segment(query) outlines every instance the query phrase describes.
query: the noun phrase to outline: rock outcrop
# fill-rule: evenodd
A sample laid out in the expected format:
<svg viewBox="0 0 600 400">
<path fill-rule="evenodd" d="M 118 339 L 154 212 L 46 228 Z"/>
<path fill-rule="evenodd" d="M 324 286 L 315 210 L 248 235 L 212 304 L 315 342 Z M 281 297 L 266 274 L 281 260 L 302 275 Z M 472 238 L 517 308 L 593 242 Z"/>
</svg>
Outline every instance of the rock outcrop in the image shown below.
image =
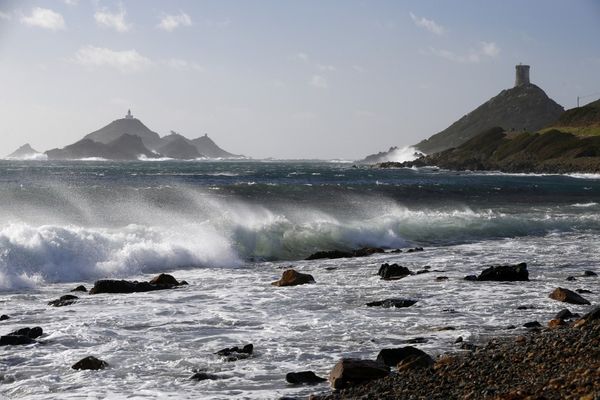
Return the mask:
<svg viewBox="0 0 600 400">
<path fill-rule="evenodd" d="M 293 269 L 288 269 L 283 272 L 281 279 L 272 283 L 273 286 L 293 286 L 307 284 L 315 283 L 313 276 L 309 274 L 300 273 Z"/>
<path fill-rule="evenodd" d="M 329 380 L 333 389 L 343 389 L 386 377 L 390 372 L 389 367 L 382 363 L 375 361 L 350 358 L 344 358 L 337 363 L 329 374 Z"/>
<path fill-rule="evenodd" d="M 581 305 L 589 305 L 590 302 L 575 292 L 565 288 L 558 287 L 554 291 L 550 293 L 549 297 L 555 300 L 572 304 Z"/>
</svg>

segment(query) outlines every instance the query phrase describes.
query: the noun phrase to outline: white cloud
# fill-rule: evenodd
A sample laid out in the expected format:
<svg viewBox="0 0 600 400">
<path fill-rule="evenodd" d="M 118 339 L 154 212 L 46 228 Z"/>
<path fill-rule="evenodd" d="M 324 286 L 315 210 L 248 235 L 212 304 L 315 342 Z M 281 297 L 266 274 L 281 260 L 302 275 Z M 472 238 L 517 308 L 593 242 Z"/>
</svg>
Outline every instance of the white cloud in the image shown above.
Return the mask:
<svg viewBox="0 0 600 400">
<path fill-rule="evenodd" d="M 461 63 L 480 63 L 483 57 L 496 58 L 500 52 L 500 48 L 493 42 L 481 42 L 479 48 L 471 50 L 465 54 L 460 54 L 444 49 L 439 49 L 431 47 L 428 52 L 422 52 L 425 54 L 432 54 L 451 61 Z"/>
<path fill-rule="evenodd" d="M 98 25 L 102 27 L 109 28 L 121 33 L 129 31 L 131 28 L 131 24 L 128 24 L 125 19 L 126 15 L 125 9 L 121 6 L 118 12 L 112 13 L 106 9 L 103 9 L 95 12 L 94 17 Z"/>
<path fill-rule="evenodd" d="M 185 13 L 181 12 L 177 15 L 167 15 L 163 16 L 157 26 L 158 28 L 168 32 L 171 32 L 181 26 L 192 26 L 192 21 L 189 15 Z"/>
<path fill-rule="evenodd" d="M 141 55 L 135 50 L 117 51 L 106 48 L 102 48 L 89 45 L 79 49 L 75 55 L 74 61 L 79 64 L 86 67 L 108 67 L 117 69 L 122 72 L 135 72 L 152 65 L 152 61 Z"/>
<path fill-rule="evenodd" d="M 31 15 L 22 17 L 21 22 L 29 26 L 37 27 L 56 31 L 57 30 L 62 30 L 66 28 L 64 19 L 62 15 L 52 10 L 36 7 L 32 9 Z"/>
<path fill-rule="evenodd" d="M 309 81 L 309 84 L 314 87 L 322 89 L 325 89 L 329 87 L 328 81 L 323 76 L 317 75 L 313 75 Z"/>
<path fill-rule="evenodd" d="M 183 59 L 173 58 L 172 59 L 166 60 L 165 63 L 169 67 L 179 71 L 184 71 L 189 70 L 201 72 L 205 69 L 200 65 L 194 62 L 191 62 Z"/>
<path fill-rule="evenodd" d="M 0 20 L 10 20 L 12 18 L 10 14 L 8 13 L 7 13 L 0 11 Z"/>
<path fill-rule="evenodd" d="M 418 17 L 410 11 L 410 16 L 416 26 L 423 28 L 434 34 L 441 35 L 445 33 L 445 28 L 434 21 L 423 17 Z"/>
</svg>

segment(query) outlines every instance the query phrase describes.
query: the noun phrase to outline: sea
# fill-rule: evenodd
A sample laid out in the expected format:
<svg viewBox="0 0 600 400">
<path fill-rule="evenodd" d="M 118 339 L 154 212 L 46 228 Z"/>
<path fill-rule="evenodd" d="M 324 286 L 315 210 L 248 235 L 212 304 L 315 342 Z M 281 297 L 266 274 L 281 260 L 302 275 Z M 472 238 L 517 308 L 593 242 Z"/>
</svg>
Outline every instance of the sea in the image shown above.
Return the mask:
<svg viewBox="0 0 600 400">
<path fill-rule="evenodd" d="M 436 168 L 375 169 L 341 161 L 141 161 L 137 162 L 79 161 L 4 161 L 0 161 L 0 313 L 11 317 L 0 323 L 1 336 L 23 327 L 41 326 L 45 334 L 33 345 L 0 347 L 0 399 L 254 399 L 305 398 L 310 394 L 330 391 L 328 383 L 298 387 L 285 382 L 286 373 L 311 370 L 324 378 L 341 357 L 375 359 L 380 349 L 413 345 L 435 357 L 447 352 L 464 352 L 455 341 L 460 337 L 466 342 L 480 344 L 492 337 L 523 334 L 525 322 L 537 321 L 544 326 L 563 307 L 584 314 L 591 306 L 569 305 L 547 298 L 555 287 L 592 291 L 582 295 L 594 305 L 600 302 L 600 278 L 583 276 L 586 269 L 600 274 L 600 175 L 543 175 L 445 171 Z M 78 294 L 78 303 L 55 308 L 46 304 L 83 284 L 89 289 L 100 278 L 147 280 L 164 271 L 190 284 L 177 289 L 133 294 Z M 492 265 L 513 264 L 527 262 L 530 282 L 473 282 L 462 279 Z M 319 250 L 350 250 L 364 247 L 382 247 L 386 252 L 367 257 L 306 261 L 307 256 Z M 312 275 L 317 283 L 291 287 L 271 286 L 288 267 Z M 422 273 L 394 281 L 382 281 L 376 272 L 383 263 L 396 263 Z M 253 343 L 254 352 L 251 358 L 230 362 L 214 354 L 219 349 Z M 76 371 L 70 366 L 90 354 L 107 362 L 110 367 L 99 371 Z M 389 298 L 415 299 L 418 303 L 408 308 L 367 307 L 365 303 Z M 200 382 L 189 379 L 198 370 L 219 378 Z M 413 247 L 423 247 L 424 251 L 408 252 Z"/>
</svg>

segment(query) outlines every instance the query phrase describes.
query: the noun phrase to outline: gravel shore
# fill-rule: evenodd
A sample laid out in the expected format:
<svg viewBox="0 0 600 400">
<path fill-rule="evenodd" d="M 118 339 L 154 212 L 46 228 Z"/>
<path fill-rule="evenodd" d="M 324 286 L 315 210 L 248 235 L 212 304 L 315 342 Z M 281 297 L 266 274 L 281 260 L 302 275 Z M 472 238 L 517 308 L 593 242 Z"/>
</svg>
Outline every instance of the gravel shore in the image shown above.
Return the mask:
<svg viewBox="0 0 600 400">
<path fill-rule="evenodd" d="M 330 394 L 310 396 L 314 400 L 363 399 L 502 399 L 508 400 L 527 399 L 565 399 L 600 400 L 600 320 L 592 320 L 581 326 L 565 326 L 550 330 L 546 329 L 511 338 L 494 339 L 473 352 L 444 355 L 437 359 L 434 368 L 401 371 L 371 383 Z"/>
</svg>

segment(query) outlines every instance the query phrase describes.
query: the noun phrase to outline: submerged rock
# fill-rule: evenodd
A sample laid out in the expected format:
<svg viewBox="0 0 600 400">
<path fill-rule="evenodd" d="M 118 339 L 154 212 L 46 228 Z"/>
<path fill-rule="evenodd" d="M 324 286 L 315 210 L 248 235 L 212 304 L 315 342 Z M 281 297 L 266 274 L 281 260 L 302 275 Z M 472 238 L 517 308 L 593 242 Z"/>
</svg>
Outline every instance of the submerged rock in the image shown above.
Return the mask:
<svg viewBox="0 0 600 400">
<path fill-rule="evenodd" d="M 403 278 L 412 274 L 412 273 L 407 267 L 401 266 L 397 264 L 391 264 L 385 263 L 381 265 L 378 271 L 378 275 L 384 280 L 394 280 Z"/>
<path fill-rule="evenodd" d="M 48 302 L 48 305 L 52 306 L 57 307 L 67 306 L 76 303 L 79 298 L 77 296 L 71 295 L 66 295 L 62 296 L 58 299 Z"/>
<path fill-rule="evenodd" d="M 591 294 L 592 292 L 592 291 L 585 289 L 578 288 L 580 289 L 576 289 L 576 292 L 580 294 Z"/>
<path fill-rule="evenodd" d="M 2 321 L 10 319 L 11 318 L 7 315 L 3 314 L 1 315 L 0 316 L 0 321 Z"/>
<path fill-rule="evenodd" d="M 190 378 L 190 380 L 202 381 L 205 380 L 215 380 L 220 379 L 220 377 L 216 375 L 200 371 L 199 372 L 195 372 Z"/>
<path fill-rule="evenodd" d="M 344 358 L 337 363 L 329 374 L 329 378 L 332 388 L 337 389 L 342 389 L 354 386 L 388 376 L 390 372 L 389 367 L 377 361 L 348 358 Z"/>
<path fill-rule="evenodd" d="M 595 277 L 599 275 L 595 272 L 590 270 L 586 270 L 585 272 L 584 270 L 583 276 L 588 277 Z"/>
<path fill-rule="evenodd" d="M 93 288 L 89 292 L 90 294 L 111 293 L 126 293 L 145 292 L 159 290 L 172 289 L 181 285 L 178 281 L 170 275 L 166 274 L 160 274 L 152 279 L 150 282 L 144 282 L 120 280 L 102 280 L 96 281 Z"/>
<path fill-rule="evenodd" d="M 507 265 L 493 266 L 488 268 L 481 272 L 481 274 L 477 278 L 478 281 L 529 281 L 528 275 L 527 264 L 525 263 L 521 263 L 514 265 Z"/>
<path fill-rule="evenodd" d="M 83 285 L 80 285 L 71 290 L 71 292 L 87 292 L 87 288 Z"/>
<path fill-rule="evenodd" d="M 319 251 L 312 254 L 306 258 L 306 260 L 329 259 L 347 258 L 358 257 L 364 257 L 379 253 L 383 253 L 386 251 L 381 248 L 364 247 L 364 248 L 357 249 L 350 251 L 333 250 L 325 251 Z"/>
<path fill-rule="evenodd" d="M 576 313 L 575 314 L 571 312 L 571 311 L 567 309 L 564 309 L 560 311 L 554 316 L 554 319 L 566 320 L 580 317 L 580 315 Z"/>
<path fill-rule="evenodd" d="M 89 356 L 80 360 L 71 367 L 72 369 L 79 370 L 100 370 L 108 367 L 108 363 L 93 356 Z"/>
<path fill-rule="evenodd" d="M 416 248 L 411 248 L 405 251 L 408 253 L 410 253 L 424 251 L 423 247 L 414 247 Z"/>
<path fill-rule="evenodd" d="M 318 376 L 312 371 L 302 371 L 300 372 L 295 372 L 287 373 L 285 378 L 288 383 L 295 384 L 316 384 L 327 381 L 327 379 Z"/>
<path fill-rule="evenodd" d="M 399 308 L 403 308 L 410 307 L 418 302 L 415 300 L 409 299 L 393 298 L 383 300 L 371 302 L 366 304 L 366 306 L 370 307 L 374 307 L 393 308 L 391 307 Z"/>
<path fill-rule="evenodd" d="M 23 345 L 35 343 L 36 341 L 28 336 L 24 335 L 15 335 L 12 334 L 4 336 L 0 336 L 0 346 L 13 345 Z"/>
<path fill-rule="evenodd" d="M 272 285 L 277 286 L 293 286 L 305 284 L 315 283 L 314 278 L 309 274 L 300 273 L 293 269 L 289 269 L 284 271 L 280 280 L 273 282 L 272 281 Z"/>
<path fill-rule="evenodd" d="M 587 304 L 589 306 L 590 302 L 578 294 L 568 289 L 557 287 L 554 291 L 550 293 L 549 297 L 555 300 L 572 304 L 583 305 Z"/>
<path fill-rule="evenodd" d="M 376 360 L 377 361 L 384 364 L 388 366 L 396 366 L 403 361 L 404 361 L 410 358 L 412 362 L 418 358 L 424 358 L 424 362 L 421 364 L 426 364 L 429 366 L 433 365 L 434 361 L 429 355 L 421 350 L 411 346 L 407 346 L 400 348 L 394 348 L 382 349 L 379 353 Z"/>
<path fill-rule="evenodd" d="M 216 352 L 215 354 L 220 356 L 225 357 L 226 361 L 235 361 L 246 358 L 250 357 L 253 353 L 253 344 L 248 344 L 240 348 L 236 346 L 231 348 L 225 348 Z"/>
<path fill-rule="evenodd" d="M 530 321 L 532 322 L 527 322 L 523 324 L 523 327 L 528 328 L 538 328 L 542 326 L 538 321 Z"/>
<path fill-rule="evenodd" d="M 35 339 L 43 335 L 43 329 L 40 327 L 35 327 L 31 328 L 27 327 L 26 328 L 22 328 L 12 332 L 7 335 L 14 336 L 26 336 L 32 339 Z"/>
</svg>

